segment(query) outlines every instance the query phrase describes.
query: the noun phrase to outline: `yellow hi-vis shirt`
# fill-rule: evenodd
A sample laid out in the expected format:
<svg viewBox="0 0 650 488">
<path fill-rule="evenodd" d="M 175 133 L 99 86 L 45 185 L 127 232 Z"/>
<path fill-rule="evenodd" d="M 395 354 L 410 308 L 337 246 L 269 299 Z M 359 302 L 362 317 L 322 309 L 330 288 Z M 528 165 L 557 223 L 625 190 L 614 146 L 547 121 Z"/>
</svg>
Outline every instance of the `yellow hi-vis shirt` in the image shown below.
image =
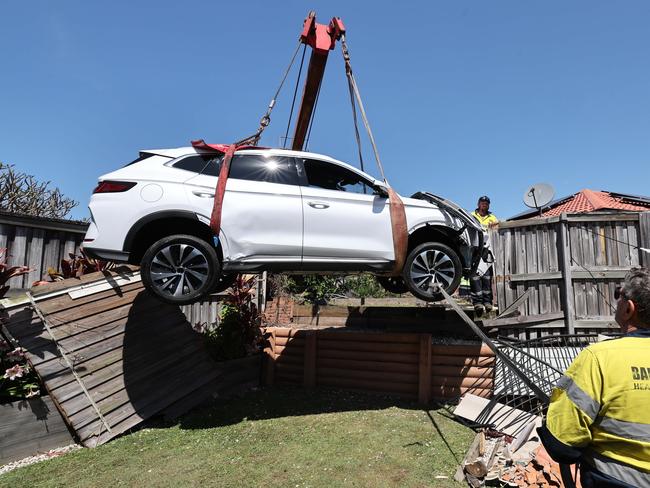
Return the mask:
<svg viewBox="0 0 650 488">
<path fill-rule="evenodd" d="M 567 370 L 552 394 L 546 420 L 546 425 L 551 434 L 564 444 L 578 448 L 586 448 L 585 460 L 601 472 L 637 487 L 650 487 L 650 331 L 638 331 L 627 336 L 592 345 L 582 351 Z"/>
<path fill-rule="evenodd" d="M 478 212 L 477 210 L 476 210 L 472 212 L 472 216 L 476 217 L 485 230 L 486 229 L 487 229 L 490 224 L 499 222 L 497 218 L 494 214 L 490 213 L 489 213 L 485 216 L 481 216 Z"/>
</svg>

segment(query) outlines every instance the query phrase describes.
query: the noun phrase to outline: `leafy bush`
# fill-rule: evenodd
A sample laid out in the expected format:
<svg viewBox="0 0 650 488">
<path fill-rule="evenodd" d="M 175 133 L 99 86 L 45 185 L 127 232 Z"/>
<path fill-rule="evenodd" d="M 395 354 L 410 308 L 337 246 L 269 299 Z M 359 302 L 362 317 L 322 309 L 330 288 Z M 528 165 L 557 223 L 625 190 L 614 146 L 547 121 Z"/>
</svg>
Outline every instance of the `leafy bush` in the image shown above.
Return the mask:
<svg viewBox="0 0 650 488">
<path fill-rule="evenodd" d="M 39 394 L 39 382 L 36 375 L 26 362 L 25 351 L 23 348 L 12 348 L 9 343 L 0 337 L 0 371 L 4 371 L 3 376 L 0 376 L 0 401 L 14 400 L 33 397 Z"/>
<path fill-rule="evenodd" d="M 340 276 L 320 275 L 297 275 L 287 277 L 286 288 L 289 293 L 295 295 L 301 295 L 305 301 L 315 304 L 323 304 L 336 295 L 340 295 L 345 292 L 344 281 Z"/>
<path fill-rule="evenodd" d="M 108 271 L 114 267 L 114 263 L 111 261 L 98 260 L 87 256 L 82 249 L 79 256 L 72 253 L 69 254 L 69 259 L 63 259 L 61 262 L 61 271 L 58 271 L 53 268 L 48 268 L 46 278 L 49 278 L 49 281 L 45 280 L 34 282 L 31 286 L 36 286 L 75 277 L 77 278 L 89 273 L 100 271 Z"/>
<path fill-rule="evenodd" d="M 257 277 L 246 278 L 239 274 L 228 292 L 225 303 L 222 307 L 220 321 L 217 326 L 203 331 L 205 335 L 209 351 L 217 360 L 225 360 L 243 357 L 258 351 L 262 342 L 262 336 L 260 328 L 260 318 L 257 307 L 253 300 L 253 287 Z"/>
<path fill-rule="evenodd" d="M 381 286 L 374 275 L 367 273 L 347 277 L 345 281 L 345 286 L 348 292 L 348 294 L 362 299 L 370 297 L 375 298 L 382 298 L 388 296 L 388 294 L 385 289 Z"/>
</svg>

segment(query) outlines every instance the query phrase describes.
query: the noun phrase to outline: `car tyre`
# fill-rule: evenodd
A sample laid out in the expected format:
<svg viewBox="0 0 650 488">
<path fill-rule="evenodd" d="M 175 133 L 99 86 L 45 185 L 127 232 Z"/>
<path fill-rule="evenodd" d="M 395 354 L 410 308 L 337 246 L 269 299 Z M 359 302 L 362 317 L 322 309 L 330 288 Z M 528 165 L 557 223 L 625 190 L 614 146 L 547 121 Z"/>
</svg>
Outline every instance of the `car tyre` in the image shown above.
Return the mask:
<svg viewBox="0 0 650 488">
<path fill-rule="evenodd" d="M 150 246 L 142 258 L 140 271 L 142 280 L 146 288 L 158 298 L 167 303 L 178 305 L 187 305 L 195 302 L 211 292 L 215 287 L 220 275 L 221 268 L 215 248 L 202 239 L 191 235 L 173 235 L 159 240 Z"/>
<path fill-rule="evenodd" d="M 387 292 L 395 294 L 403 294 L 408 292 L 409 288 L 406 284 L 404 280 L 401 276 L 378 276 L 377 279 L 378 282 Z"/>
<path fill-rule="evenodd" d="M 445 244 L 434 242 L 428 242 L 415 247 L 407 256 L 402 274 L 404 281 L 413 295 L 425 301 L 438 301 L 444 298 L 442 294 L 433 292 L 429 286 L 431 282 L 442 284 L 446 292 L 451 294 L 458 288 L 462 275 L 462 266 L 458 253 Z"/>
</svg>

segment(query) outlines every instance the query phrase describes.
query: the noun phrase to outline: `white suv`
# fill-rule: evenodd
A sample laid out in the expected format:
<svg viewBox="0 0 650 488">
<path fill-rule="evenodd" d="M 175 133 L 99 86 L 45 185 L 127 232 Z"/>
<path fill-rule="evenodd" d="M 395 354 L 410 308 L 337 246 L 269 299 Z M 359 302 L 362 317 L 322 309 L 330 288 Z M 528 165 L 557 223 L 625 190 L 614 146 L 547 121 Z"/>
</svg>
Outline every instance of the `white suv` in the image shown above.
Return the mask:
<svg viewBox="0 0 650 488">
<path fill-rule="evenodd" d="M 476 268 L 483 248 L 484 234 L 478 222 L 454 204 L 430 193 L 417 193 L 411 198 L 403 198 L 409 235 L 408 254 L 401 277 L 386 277 L 395 262 L 387 190 L 383 183 L 347 164 L 319 154 L 277 149 L 248 149 L 238 151 L 233 158 L 223 204 L 220 236 L 214 237 L 209 225 L 223 153 L 185 148 L 142 151 L 138 159 L 124 167 L 101 177 L 90 202 L 91 222 L 84 240 L 84 250 L 91 257 L 141 265 L 141 276 L 146 287 L 165 302 L 187 304 L 228 285 L 237 273 L 267 270 L 275 272 L 324 273 L 374 272 L 388 290 L 399 293 L 409 291 L 423 300 L 439 300 L 442 296 L 429 284 L 440 283 L 449 293 L 456 289 L 463 275 L 467 276 Z"/>
</svg>

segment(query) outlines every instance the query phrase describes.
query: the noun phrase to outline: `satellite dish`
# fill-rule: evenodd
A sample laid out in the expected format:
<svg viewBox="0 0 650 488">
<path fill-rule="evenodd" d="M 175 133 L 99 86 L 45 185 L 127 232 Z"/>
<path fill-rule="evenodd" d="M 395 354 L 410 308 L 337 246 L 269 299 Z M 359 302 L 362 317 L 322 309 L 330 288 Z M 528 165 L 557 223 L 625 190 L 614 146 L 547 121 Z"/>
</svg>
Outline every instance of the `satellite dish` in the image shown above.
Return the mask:
<svg viewBox="0 0 650 488">
<path fill-rule="evenodd" d="M 554 197 L 554 190 L 551 185 L 543 183 L 537 183 L 528 188 L 523 197 L 523 200 L 526 206 L 533 208 L 540 209 L 552 201 Z"/>
</svg>

